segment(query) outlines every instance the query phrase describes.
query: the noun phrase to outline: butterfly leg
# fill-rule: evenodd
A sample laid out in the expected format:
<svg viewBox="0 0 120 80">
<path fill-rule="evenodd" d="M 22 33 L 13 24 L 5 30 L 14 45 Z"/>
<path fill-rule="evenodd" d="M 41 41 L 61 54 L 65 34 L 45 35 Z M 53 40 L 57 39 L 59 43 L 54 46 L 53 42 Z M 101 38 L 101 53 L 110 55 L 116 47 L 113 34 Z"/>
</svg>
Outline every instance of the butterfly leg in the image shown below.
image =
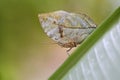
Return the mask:
<svg viewBox="0 0 120 80">
<path fill-rule="evenodd" d="M 67 50 L 66 51 L 68 55 L 69 56 L 70 56 L 70 52 L 69 54 L 70 50 L 74 47 L 72 47 Z"/>
</svg>

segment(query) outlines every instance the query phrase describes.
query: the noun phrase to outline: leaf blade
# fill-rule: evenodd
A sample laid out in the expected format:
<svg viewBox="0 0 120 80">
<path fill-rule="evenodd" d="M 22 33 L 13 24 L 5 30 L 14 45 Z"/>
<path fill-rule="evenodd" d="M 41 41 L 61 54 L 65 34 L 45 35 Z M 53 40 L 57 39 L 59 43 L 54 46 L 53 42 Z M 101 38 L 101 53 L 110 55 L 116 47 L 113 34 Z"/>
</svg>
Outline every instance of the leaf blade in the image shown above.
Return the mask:
<svg viewBox="0 0 120 80">
<path fill-rule="evenodd" d="M 116 11 L 102 23 L 97 29 L 87 40 L 83 42 L 81 46 L 79 47 L 78 48 L 74 53 L 74 54 L 71 55 L 64 63 L 49 79 L 50 80 L 59 80 L 57 79 L 61 80 L 64 76 L 67 72 L 68 74 L 68 72 L 73 66 L 77 64 L 77 62 L 83 58 L 83 56 L 85 56 L 88 51 L 89 50 L 90 50 L 93 45 L 102 37 L 103 37 L 104 34 L 111 29 L 116 22 L 118 19 L 119 21 L 120 13 L 120 6 L 117 10 L 116 8 Z M 65 80 L 67 79 L 62 79 Z"/>
</svg>

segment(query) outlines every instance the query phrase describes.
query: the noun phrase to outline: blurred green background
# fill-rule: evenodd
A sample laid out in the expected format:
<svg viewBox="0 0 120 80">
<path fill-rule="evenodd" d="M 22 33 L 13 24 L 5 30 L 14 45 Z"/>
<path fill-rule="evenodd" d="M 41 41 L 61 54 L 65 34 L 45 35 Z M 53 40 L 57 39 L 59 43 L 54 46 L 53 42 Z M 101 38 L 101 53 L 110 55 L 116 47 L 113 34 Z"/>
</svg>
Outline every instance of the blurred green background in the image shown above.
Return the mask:
<svg viewBox="0 0 120 80">
<path fill-rule="evenodd" d="M 0 0 L 0 80 L 47 80 L 47 79 L 64 61 L 68 56 L 66 53 L 66 49 L 64 49 L 57 45 L 51 43 L 55 43 L 50 39 L 49 39 L 43 31 L 40 25 L 38 18 L 38 14 L 41 13 L 50 12 L 58 10 L 64 10 L 72 12 L 80 12 L 85 13 L 91 17 L 96 23 L 98 25 L 112 12 L 120 5 L 120 1 L 118 0 Z"/>
</svg>

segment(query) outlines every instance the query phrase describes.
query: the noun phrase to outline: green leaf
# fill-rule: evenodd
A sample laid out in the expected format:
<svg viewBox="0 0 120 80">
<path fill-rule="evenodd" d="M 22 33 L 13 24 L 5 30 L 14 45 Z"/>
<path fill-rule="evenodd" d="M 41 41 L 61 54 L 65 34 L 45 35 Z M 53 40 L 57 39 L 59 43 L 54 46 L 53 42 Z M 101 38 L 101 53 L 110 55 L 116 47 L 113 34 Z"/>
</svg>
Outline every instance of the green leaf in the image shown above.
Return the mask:
<svg viewBox="0 0 120 80">
<path fill-rule="evenodd" d="M 49 79 L 50 80 L 116 80 L 120 79 L 120 59 L 120 7 L 117 9 L 116 9 L 114 13 L 110 16 L 99 26 L 97 28 L 76 50 L 60 67 Z"/>
</svg>

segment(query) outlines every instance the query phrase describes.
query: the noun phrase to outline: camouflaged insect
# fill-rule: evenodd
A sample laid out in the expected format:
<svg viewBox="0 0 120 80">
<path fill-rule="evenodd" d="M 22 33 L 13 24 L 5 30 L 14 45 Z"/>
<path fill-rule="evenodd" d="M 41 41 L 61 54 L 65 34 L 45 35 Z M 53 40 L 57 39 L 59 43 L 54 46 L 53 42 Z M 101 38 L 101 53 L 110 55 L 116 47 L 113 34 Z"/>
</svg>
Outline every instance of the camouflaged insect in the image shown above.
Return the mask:
<svg viewBox="0 0 120 80">
<path fill-rule="evenodd" d="M 38 15 L 40 23 L 41 23 L 42 27 L 47 35 L 55 41 L 56 41 L 58 45 L 63 46 L 61 47 L 69 48 L 69 50 L 68 51 L 72 49 L 72 48 L 77 46 L 79 44 L 84 40 L 85 40 L 86 37 L 89 36 L 90 33 L 94 31 L 92 30 L 95 30 L 96 26 L 95 24 L 87 15 L 83 14 L 70 13 L 65 11 L 55 11 L 55 12 L 40 14 Z"/>
</svg>

